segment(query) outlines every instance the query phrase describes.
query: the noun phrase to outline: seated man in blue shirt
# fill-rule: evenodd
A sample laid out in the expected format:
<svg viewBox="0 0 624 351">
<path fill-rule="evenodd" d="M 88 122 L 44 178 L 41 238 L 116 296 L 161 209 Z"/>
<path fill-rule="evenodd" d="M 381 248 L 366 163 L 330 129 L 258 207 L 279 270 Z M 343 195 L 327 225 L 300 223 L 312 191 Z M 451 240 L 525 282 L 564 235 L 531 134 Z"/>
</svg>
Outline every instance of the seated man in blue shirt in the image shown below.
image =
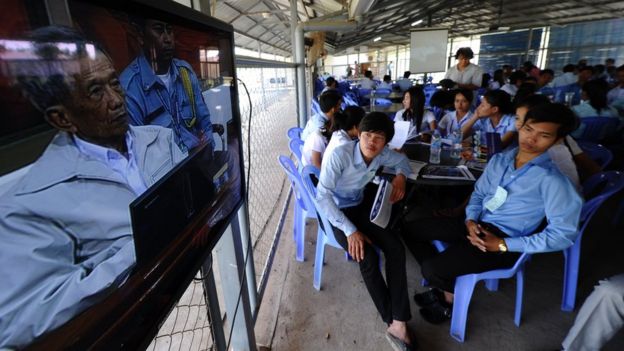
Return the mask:
<svg viewBox="0 0 624 351">
<path fill-rule="evenodd" d="M 334 89 L 323 92 L 319 97 L 319 105 L 322 112 L 314 115 L 307 121 L 306 125 L 301 134 L 301 138 L 304 142 L 309 135 L 315 131 L 325 127 L 326 123 L 329 121 L 331 126 L 331 122 L 335 113 L 340 111 L 343 100 L 341 93 Z"/>
<path fill-rule="evenodd" d="M 35 106 L 58 132 L 42 155 L 13 187 L 0 197 L 0 276 L 0 348 L 22 348 L 35 338 L 63 324 L 102 298 L 125 281 L 135 263 L 135 253 L 128 205 L 184 157 L 175 143 L 172 131 L 158 126 L 129 127 L 123 91 L 110 58 L 94 44 L 88 42 L 79 34 L 66 27 L 44 27 L 34 31 L 31 42 L 18 41 L 20 51 L 30 50 L 30 54 L 47 53 L 45 59 L 32 61 L 22 67 L 23 76 L 17 78 L 19 84 Z M 71 52 L 58 50 L 58 44 L 75 44 L 78 50 Z M 50 57 L 51 53 L 58 53 L 61 58 Z M 49 64 L 63 61 L 63 65 Z"/>
<path fill-rule="evenodd" d="M 394 135 L 394 124 L 384 113 L 372 112 L 365 116 L 359 125 L 360 139 L 337 147 L 332 153 L 323 159 L 318 186 L 317 201 L 332 225 L 338 243 L 358 262 L 366 286 L 384 322 L 388 323 L 387 337 L 395 345 L 410 349 L 416 340 L 408 334 L 406 323 L 411 317 L 407 291 L 404 247 L 397 235 L 372 223 L 369 218 L 373 198 L 364 195 L 364 188 L 374 177 L 377 171 L 384 166 L 395 168 L 398 173 L 392 182 L 393 188 L 389 201 L 396 202 L 404 196 L 406 177 L 411 171 L 406 157 L 385 147 Z M 378 265 L 379 259 L 375 247 L 379 248 L 384 254 L 386 265 L 386 281 L 384 281 Z"/>
<path fill-rule="evenodd" d="M 583 200 L 566 176 L 560 172 L 546 151 L 567 135 L 575 126 L 574 115 L 565 106 L 557 104 L 545 104 L 530 109 L 519 132 L 519 147 L 495 155 L 489 162 L 484 172 L 476 183 L 474 190 L 467 206 L 465 223 L 457 224 L 450 221 L 440 221 L 426 228 L 418 227 L 408 229 L 412 233 L 404 233 L 406 241 L 438 239 L 453 242 L 444 252 L 428 257 L 418 257 L 420 250 L 412 250 L 421 265 L 423 275 L 436 289 L 416 295 L 415 300 L 422 308 L 420 312 L 427 321 L 438 324 L 451 317 L 455 278 L 461 275 L 511 267 L 522 252 L 538 253 L 562 250 L 572 245 L 577 235 L 577 227 Z M 536 232 L 545 217 L 547 221 L 545 228 Z"/>
<path fill-rule="evenodd" d="M 172 25 L 159 20 L 134 18 L 134 22 L 140 32 L 143 51 L 136 59 L 129 64 L 119 77 L 126 92 L 126 101 L 132 125 L 147 125 L 151 124 L 163 126 L 173 130 L 180 149 L 185 152 L 205 143 L 209 143 L 214 150 L 213 128 L 210 118 L 209 111 L 203 100 L 198 79 L 189 63 L 185 61 L 174 58 L 175 40 Z"/>
</svg>

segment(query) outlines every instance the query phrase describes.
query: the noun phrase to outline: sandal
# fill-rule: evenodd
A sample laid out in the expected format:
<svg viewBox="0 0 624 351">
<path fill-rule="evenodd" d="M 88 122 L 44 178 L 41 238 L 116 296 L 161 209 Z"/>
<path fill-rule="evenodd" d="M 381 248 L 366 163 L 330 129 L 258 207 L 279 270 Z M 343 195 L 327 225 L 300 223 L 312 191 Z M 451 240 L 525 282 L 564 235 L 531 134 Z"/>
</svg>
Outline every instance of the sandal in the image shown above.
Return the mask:
<svg viewBox="0 0 624 351">
<path fill-rule="evenodd" d="M 386 332 L 386 337 L 387 339 L 390 343 L 394 351 L 413 351 L 417 350 L 417 344 L 415 339 L 412 340 L 412 344 L 409 344 L 393 335 L 388 332 Z"/>
</svg>

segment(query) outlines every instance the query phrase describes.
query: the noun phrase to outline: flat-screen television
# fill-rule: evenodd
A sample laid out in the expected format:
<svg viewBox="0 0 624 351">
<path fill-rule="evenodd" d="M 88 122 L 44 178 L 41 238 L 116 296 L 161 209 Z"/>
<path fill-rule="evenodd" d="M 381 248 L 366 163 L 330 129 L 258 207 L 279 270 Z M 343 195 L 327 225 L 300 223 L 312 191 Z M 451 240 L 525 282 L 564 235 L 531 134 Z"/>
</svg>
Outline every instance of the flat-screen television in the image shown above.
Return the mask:
<svg viewBox="0 0 624 351">
<path fill-rule="evenodd" d="M 234 59 L 233 30 L 231 26 L 178 3 L 166 0 L 1 0 L 0 17 L 0 176 L 16 169 L 4 164 L 8 159 L 22 165 L 34 162 L 43 151 L 57 130 L 49 125 L 32 89 L 24 89 L 25 82 L 31 83 L 42 77 L 46 84 L 53 81 L 50 77 L 66 69 L 82 70 L 84 64 L 77 55 L 91 55 L 90 49 L 106 53 L 116 72 L 123 91 L 123 99 L 131 125 L 158 125 L 172 130 L 180 155 L 191 155 L 192 163 L 207 162 L 211 167 L 190 169 L 189 162 L 178 164 L 191 178 L 205 170 L 200 178 L 205 191 L 188 194 L 182 192 L 180 203 L 193 205 L 192 209 L 183 213 L 197 229 L 197 214 L 201 214 L 201 238 L 185 236 L 190 242 L 186 246 L 176 243 L 187 255 L 179 260 L 173 258 L 166 262 L 184 262 L 183 266 L 170 271 L 166 283 L 150 282 L 155 286 L 161 283 L 162 292 L 154 292 L 133 281 L 133 286 L 144 288 L 144 294 L 159 295 L 144 300 L 159 302 L 145 307 L 125 306 L 132 303 L 116 296 L 117 310 L 132 309 L 149 321 L 120 332 L 130 339 L 133 330 L 141 329 L 136 337 L 143 343 L 144 333 L 153 333 L 159 321 L 181 294 L 218 238 L 224 231 L 242 204 L 244 195 L 240 121 Z M 69 44 L 49 39 L 50 44 L 42 45 L 29 38 L 32 31 L 48 25 L 60 25 L 73 28 L 86 38 L 86 42 Z M 151 217 L 166 218 L 167 213 L 154 212 L 147 196 L 158 197 L 159 186 L 175 196 L 165 183 L 175 183 L 176 176 L 164 169 L 161 183 L 157 179 L 142 193 L 147 195 L 136 204 L 146 211 L 136 211 L 144 223 Z M 112 212 L 127 214 L 127 223 L 117 228 L 132 236 L 129 203 L 108 212 L 89 211 L 78 202 L 70 211 L 84 211 L 85 228 L 98 228 L 98 218 L 108 218 Z M 92 203 L 105 206 L 103 198 L 94 196 Z M 76 247 L 90 244 L 74 237 Z M 114 297 L 114 288 L 100 298 Z M 89 94 L 98 92 L 90 87 L 84 88 Z M 106 80 L 103 89 L 109 89 L 112 83 Z M 94 330 L 94 339 L 103 330 Z M 183 225 L 176 225 L 174 231 L 180 231 Z M 78 103 L 74 93 L 71 103 Z M 171 240 L 167 239 L 162 241 L 166 246 Z M 187 182 L 195 187 L 199 182 Z M 49 199 L 53 205 L 57 199 Z"/>
</svg>

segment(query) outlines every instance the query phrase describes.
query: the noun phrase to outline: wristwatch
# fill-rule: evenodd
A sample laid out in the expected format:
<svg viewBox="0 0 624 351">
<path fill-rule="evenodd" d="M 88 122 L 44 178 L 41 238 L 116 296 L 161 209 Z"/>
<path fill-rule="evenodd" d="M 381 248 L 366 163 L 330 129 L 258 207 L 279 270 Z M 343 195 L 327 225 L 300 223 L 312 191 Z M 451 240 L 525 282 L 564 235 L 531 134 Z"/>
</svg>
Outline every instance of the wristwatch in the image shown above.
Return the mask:
<svg viewBox="0 0 624 351">
<path fill-rule="evenodd" d="M 504 240 L 505 239 L 501 239 L 498 246 L 499 252 L 503 253 L 508 251 L 508 249 Z"/>
</svg>

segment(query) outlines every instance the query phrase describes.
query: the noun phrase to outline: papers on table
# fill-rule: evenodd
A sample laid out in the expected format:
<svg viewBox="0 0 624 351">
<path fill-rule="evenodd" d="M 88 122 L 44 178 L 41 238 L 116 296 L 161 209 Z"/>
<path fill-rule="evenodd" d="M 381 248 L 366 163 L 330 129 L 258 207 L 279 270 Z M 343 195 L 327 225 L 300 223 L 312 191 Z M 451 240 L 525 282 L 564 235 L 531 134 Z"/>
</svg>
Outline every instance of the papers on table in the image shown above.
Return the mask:
<svg viewBox="0 0 624 351">
<path fill-rule="evenodd" d="M 486 162 L 479 160 L 469 160 L 465 161 L 462 161 L 465 166 L 471 169 L 477 170 L 478 171 L 483 172 L 487 164 Z"/>
<path fill-rule="evenodd" d="M 401 149 L 401 148 L 407 139 L 409 131 L 410 123 L 409 121 L 395 121 L 394 124 L 395 133 L 393 139 L 389 142 L 388 147 L 392 149 Z"/>
<path fill-rule="evenodd" d="M 409 160 L 409 164 L 411 169 L 411 173 L 406 177 L 413 180 L 417 179 L 420 172 L 427 164 L 428 163 L 420 161 L 414 160 Z M 382 173 L 386 174 L 395 175 L 397 171 L 393 168 L 388 167 L 384 167 L 382 171 Z"/>
<path fill-rule="evenodd" d="M 391 215 L 392 205 L 390 202 L 390 197 L 393 188 L 391 183 L 387 180 L 383 179 L 379 185 L 377 193 L 371 209 L 370 216 L 370 221 L 385 229 L 389 222 Z"/>
<path fill-rule="evenodd" d="M 434 179 L 443 179 L 466 180 L 475 180 L 474 175 L 469 171 L 467 167 L 463 165 L 455 166 L 450 166 L 428 165 L 424 170 L 422 176 L 423 178 Z"/>
</svg>

